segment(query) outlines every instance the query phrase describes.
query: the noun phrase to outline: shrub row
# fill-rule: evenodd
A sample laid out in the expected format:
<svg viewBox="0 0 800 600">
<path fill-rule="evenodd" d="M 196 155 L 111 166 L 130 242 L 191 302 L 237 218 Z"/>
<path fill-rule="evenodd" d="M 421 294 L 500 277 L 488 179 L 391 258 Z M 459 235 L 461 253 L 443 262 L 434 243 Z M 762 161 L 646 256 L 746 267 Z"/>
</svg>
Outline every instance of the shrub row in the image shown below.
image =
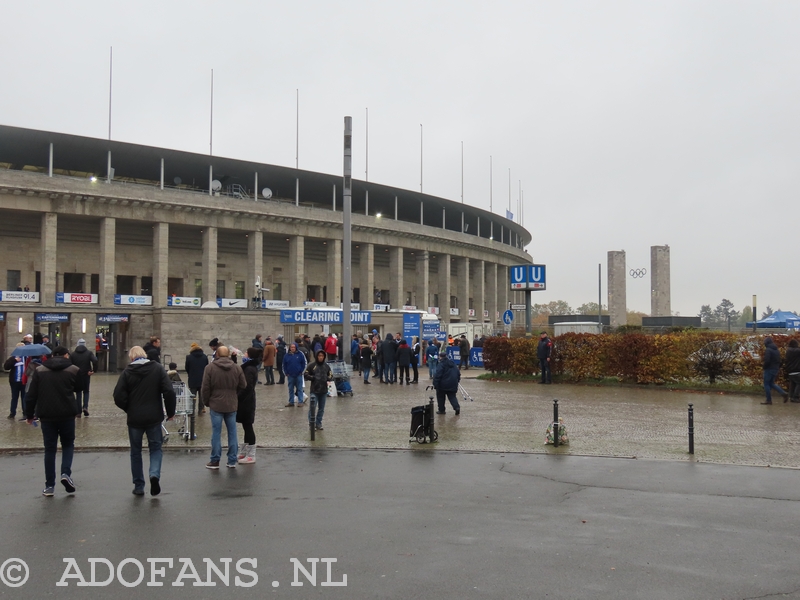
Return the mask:
<svg viewBox="0 0 800 600">
<path fill-rule="evenodd" d="M 555 338 L 551 360 L 552 372 L 566 381 L 579 381 L 616 378 L 621 381 L 643 384 L 659 384 L 709 380 L 708 367 L 699 366 L 697 357 L 706 355 L 719 347 L 734 350 L 718 358 L 728 367 L 718 379 L 735 380 L 742 383 L 759 384 L 762 380 L 761 357 L 764 351 L 763 336 L 732 334 L 707 331 L 687 331 L 655 335 L 636 333 L 586 334 L 568 333 Z M 493 337 L 485 341 L 483 351 L 485 368 L 493 372 L 520 375 L 530 375 L 540 371 L 537 356 L 538 338 L 515 338 Z M 800 334 L 771 336 L 783 355 L 790 338 L 800 339 Z M 786 388 L 785 374 L 781 371 L 778 384 Z"/>
</svg>

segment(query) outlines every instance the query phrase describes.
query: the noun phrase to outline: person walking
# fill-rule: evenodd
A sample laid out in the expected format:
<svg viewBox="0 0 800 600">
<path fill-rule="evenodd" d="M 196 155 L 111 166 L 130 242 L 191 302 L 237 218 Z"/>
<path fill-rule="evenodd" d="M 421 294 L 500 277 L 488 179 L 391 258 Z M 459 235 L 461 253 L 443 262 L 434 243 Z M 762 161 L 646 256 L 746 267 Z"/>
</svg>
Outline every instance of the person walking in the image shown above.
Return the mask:
<svg viewBox="0 0 800 600">
<path fill-rule="evenodd" d="M 276 347 L 276 367 L 279 374 L 279 378 L 278 385 L 283 385 L 285 382 L 285 377 L 283 371 L 283 362 L 287 349 L 286 344 L 282 335 L 278 335 L 275 345 Z"/>
<path fill-rule="evenodd" d="M 196 343 L 192 343 L 190 347 L 190 352 L 186 355 L 184 368 L 187 374 L 187 383 L 190 391 L 194 398 L 194 413 L 198 415 L 205 412 L 200 396 L 204 372 L 209 363 L 208 358 L 201 347 Z"/>
<path fill-rule="evenodd" d="M 85 339 L 82 338 L 77 341 L 77 345 L 70 357 L 72 364 L 79 368 L 79 376 L 81 379 L 81 385 L 82 391 L 77 393 L 78 400 L 82 402 L 82 410 L 83 416 L 89 416 L 88 406 L 91 377 L 97 369 L 98 364 L 98 360 L 94 354 L 87 348 Z M 78 418 L 82 417 L 79 413 Z"/>
<path fill-rule="evenodd" d="M 460 407 L 457 396 L 458 386 L 461 378 L 460 371 L 453 361 L 447 355 L 446 350 L 441 350 L 437 367 L 433 382 L 434 388 L 436 389 L 438 410 L 436 414 L 445 415 L 445 396 L 448 399 L 457 416 L 460 415 Z"/>
<path fill-rule="evenodd" d="M 363 374 L 363 380 L 365 384 L 371 384 L 369 377 L 372 370 L 371 366 L 372 364 L 373 351 L 370 343 L 366 342 L 361 345 L 360 356 L 361 366 Z"/>
<path fill-rule="evenodd" d="M 277 351 L 275 346 L 268 336 L 264 343 L 263 354 L 263 365 L 265 372 L 265 385 L 275 385 L 274 374 L 275 359 Z"/>
<path fill-rule="evenodd" d="M 764 339 L 765 349 L 763 361 L 762 365 L 763 369 L 763 380 L 766 397 L 766 401 L 761 403 L 763 405 L 771 405 L 772 401 L 771 390 L 774 389 L 783 397 L 785 402 L 788 398 L 788 393 L 775 383 L 781 364 L 780 353 L 771 337 L 767 335 Z"/>
<path fill-rule="evenodd" d="M 317 431 L 323 430 L 322 422 L 327 396 L 328 382 L 333 380 L 333 376 L 330 367 L 326 362 L 326 352 L 323 350 L 318 350 L 315 356 L 315 361 L 308 365 L 305 371 L 305 379 L 310 382 L 310 403 L 308 417 L 310 426 L 314 426 Z"/>
<path fill-rule="evenodd" d="M 60 438 L 62 453 L 60 474 L 60 481 L 68 494 L 76 492 L 76 486 L 71 476 L 74 450 L 76 416 L 81 412 L 81 407 L 74 393 L 80 389 L 79 369 L 71 363 L 67 348 L 58 345 L 52 352 L 52 356 L 34 371 L 25 399 L 25 414 L 28 424 L 32 424 L 35 418 L 39 420 L 43 438 L 44 452 L 45 485 L 42 494 L 48 497 L 53 496 L 56 476 L 55 465 L 58 443 Z"/>
<path fill-rule="evenodd" d="M 286 407 L 293 407 L 295 394 L 297 395 L 298 405 L 303 405 L 303 377 L 307 364 L 304 354 L 298 350 L 298 343 L 292 343 L 289 347 L 289 352 L 284 356 L 283 363 L 283 372 L 287 380 L 287 384 L 289 395 Z"/>
<path fill-rule="evenodd" d="M 153 497 L 161 493 L 160 479 L 163 454 L 162 450 L 163 434 L 161 425 L 165 414 L 168 422 L 174 418 L 176 407 L 176 394 L 169 378 L 161 363 L 148 359 L 143 347 L 133 346 L 129 352 L 130 363 L 119 377 L 113 393 L 114 404 L 126 413 L 130 447 L 131 474 L 134 487 L 132 493 L 137 496 L 143 496 L 145 492 L 145 481 L 143 472 L 142 449 L 143 437 L 147 436 L 149 455 L 149 472 L 150 492 Z"/>
<path fill-rule="evenodd" d="M 396 358 L 399 369 L 399 381 L 402 386 L 404 377 L 406 385 L 410 385 L 410 376 L 409 369 L 413 356 L 413 351 L 405 339 L 402 339 L 399 344 L 396 354 Z"/>
<path fill-rule="evenodd" d="M 21 420 L 25 420 L 25 386 L 23 383 L 23 377 L 25 369 L 25 362 L 23 358 L 18 356 L 10 356 L 5 362 L 3 366 L 9 373 L 9 383 L 11 391 L 11 397 L 10 412 L 7 418 L 12 420 L 16 418 L 17 407 L 19 403 L 23 417 Z M 25 345 L 18 342 L 17 347 Z"/>
<path fill-rule="evenodd" d="M 540 332 L 540 339 L 537 348 L 537 356 L 540 362 L 541 378 L 540 384 L 551 384 L 551 370 L 550 365 L 552 349 L 552 342 L 545 331 Z"/>
<path fill-rule="evenodd" d="M 261 361 L 262 350 L 256 347 L 249 347 L 241 367 L 246 381 L 246 387 L 238 393 L 238 407 L 236 413 L 236 421 L 242 424 L 244 435 L 244 443 L 238 455 L 239 464 L 254 464 L 256 460 L 256 438 L 253 426 L 255 417 L 256 401 L 255 385 L 256 387 L 258 366 Z"/>
<path fill-rule="evenodd" d="M 208 365 L 204 372 L 201 394 L 202 401 L 209 409 L 212 427 L 211 452 L 210 460 L 205 467 L 214 470 L 219 469 L 221 456 L 221 431 L 223 420 L 226 426 L 228 443 L 227 462 L 227 467 L 235 468 L 237 464 L 238 448 L 238 442 L 236 424 L 236 415 L 238 404 L 238 393 L 246 388 L 247 382 L 240 366 L 233 362 L 230 356 L 230 350 L 225 346 L 221 345 L 217 347 L 215 360 Z"/>
<path fill-rule="evenodd" d="M 790 383 L 789 395 L 793 403 L 800 402 L 800 344 L 795 338 L 789 341 L 785 356 L 785 360 L 784 367 L 786 376 Z M 783 402 L 787 402 L 786 397 Z"/>
</svg>

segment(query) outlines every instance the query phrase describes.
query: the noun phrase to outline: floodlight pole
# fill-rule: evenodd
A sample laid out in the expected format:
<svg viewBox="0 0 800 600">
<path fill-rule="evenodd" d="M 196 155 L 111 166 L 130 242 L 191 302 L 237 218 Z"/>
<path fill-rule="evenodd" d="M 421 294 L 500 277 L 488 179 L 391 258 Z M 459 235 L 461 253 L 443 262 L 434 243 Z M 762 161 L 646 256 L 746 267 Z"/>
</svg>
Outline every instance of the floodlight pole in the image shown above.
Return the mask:
<svg viewBox="0 0 800 600">
<path fill-rule="evenodd" d="M 343 292 L 342 296 L 343 322 L 342 349 L 346 357 L 352 336 L 351 311 L 352 292 L 351 271 L 351 240 L 352 236 L 351 223 L 351 191 L 352 182 L 351 178 L 352 160 L 352 117 L 346 116 L 344 120 L 344 146 L 343 169 L 343 246 L 342 251 L 343 271 Z"/>
</svg>

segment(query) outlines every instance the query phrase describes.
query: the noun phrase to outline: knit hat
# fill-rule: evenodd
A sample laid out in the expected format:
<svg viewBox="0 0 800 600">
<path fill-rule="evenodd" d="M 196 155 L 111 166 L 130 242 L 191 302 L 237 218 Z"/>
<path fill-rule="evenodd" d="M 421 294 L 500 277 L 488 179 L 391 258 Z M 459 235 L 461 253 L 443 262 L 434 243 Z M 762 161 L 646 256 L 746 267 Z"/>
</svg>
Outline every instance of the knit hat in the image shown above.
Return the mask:
<svg viewBox="0 0 800 600">
<path fill-rule="evenodd" d="M 201 349 L 201 348 L 198 344 L 193 342 L 190 347 L 190 352 L 195 350 L 197 349 Z"/>
<path fill-rule="evenodd" d="M 79 340 L 78 338 L 77 345 L 80 346 L 85 346 L 86 342 L 85 339 L 81 338 Z"/>
</svg>

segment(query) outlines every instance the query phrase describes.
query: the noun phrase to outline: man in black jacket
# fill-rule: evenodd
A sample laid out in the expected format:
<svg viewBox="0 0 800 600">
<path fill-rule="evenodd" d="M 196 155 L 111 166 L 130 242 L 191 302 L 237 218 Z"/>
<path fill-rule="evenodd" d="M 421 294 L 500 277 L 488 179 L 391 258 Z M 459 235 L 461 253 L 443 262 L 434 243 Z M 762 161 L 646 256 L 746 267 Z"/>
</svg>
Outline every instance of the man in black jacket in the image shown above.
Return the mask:
<svg viewBox="0 0 800 600">
<path fill-rule="evenodd" d="M 74 393 L 80 389 L 79 369 L 71 363 L 67 349 L 60 345 L 52 351 L 52 357 L 34 371 L 25 400 L 25 414 L 28 424 L 32 424 L 34 419 L 38 417 L 41 427 L 45 449 L 44 460 L 46 483 L 42 494 L 49 497 L 54 496 L 55 476 L 55 461 L 59 439 L 62 447 L 61 476 L 60 480 L 67 493 L 73 493 L 77 490 L 71 477 L 75 435 L 75 418 L 80 412 L 80 406 Z"/>
<path fill-rule="evenodd" d="M 190 349 L 190 353 L 186 355 L 185 362 L 185 370 L 187 374 L 188 386 L 195 399 L 194 414 L 198 415 L 205 412 L 200 397 L 200 393 L 204 372 L 209 363 L 208 358 L 201 347 L 196 343 L 192 343 Z"/>
<path fill-rule="evenodd" d="M 282 368 L 284 356 L 286 355 L 287 347 L 283 335 L 278 335 L 275 345 L 276 347 L 276 368 L 279 374 L 279 381 L 276 383 L 280 385 L 285 383 L 285 376 Z"/>
<path fill-rule="evenodd" d="M 89 401 L 90 379 L 91 375 L 96 371 L 98 363 L 98 359 L 86 346 L 86 341 L 82 338 L 78 340 L 77 345 L 74 351 L 70 356 L 71 363 L 78 367 L 82 390 L 77 393 L 78 402 L 82 404 L 83 415 L 89 417 L 88 406 Z M 78 413 L 78 419 L 82 415 Z"/>
<path fill-rule="evenodd" d="M 468 371 L 469 365 L 469 361 L 470 345 L 464 334 L 461 334 L 459 342 L 459 358 L 460 356 L 459 371 L 463 368 Z"/>
<path fill-rule="evenodd" d="M 439 356 L 438 365 L 433 380 L 433 384 L 437 394 L 437 401 L 438 409 L 437 414 L 445 414 L 445 398 L 447 398 L 452 406 L 456 415 L 460 415 L 460 405 L 457 398 L 457 393 L 461 376 L 460 371 L 453 361 L 447 357 L 447 351 L 442 351 Z"/>
<path fill-rule="evenodd" d="M 545 331 L 541 331 L 540 338 L 537 348 L 537 356 L 540 362 L 541 378 L 540 384 L 551 384 L 551 373 L 550 364 L 552 348 L 552 342 Z"/>
<path fill-rule="evenodd" d="M 785 355 L 785 362 L 784 366 L 787 379 L 790 381 L 790 388 L 789 392 L 792 402 L 800 402 L 800 345 L 796 339 L 791 339 L 788 344 Z"/>
<path fill-rule="evenodd" d="M 164 368 L 159 362 L 149 360 L 142 347 L 134 346 L 129 351 L 130 363 L 120 376 L 113 393 L 114 403 L 126 413 L 130 444 L 131 471 L 134 485 L 133 494 L 139 496 L 144 495 L 145 482 L 143 473 L 142 454 L 142 436 L 147 435 L 150 460 L 149 470 L 150 490 L 153 497 L 161 492 L 160 482 L 162 455 L 162 431 L 161 426 L 165 410 L 168 422 L 174 417 L 176 406 L 176 394 Z"/>
</svg>

